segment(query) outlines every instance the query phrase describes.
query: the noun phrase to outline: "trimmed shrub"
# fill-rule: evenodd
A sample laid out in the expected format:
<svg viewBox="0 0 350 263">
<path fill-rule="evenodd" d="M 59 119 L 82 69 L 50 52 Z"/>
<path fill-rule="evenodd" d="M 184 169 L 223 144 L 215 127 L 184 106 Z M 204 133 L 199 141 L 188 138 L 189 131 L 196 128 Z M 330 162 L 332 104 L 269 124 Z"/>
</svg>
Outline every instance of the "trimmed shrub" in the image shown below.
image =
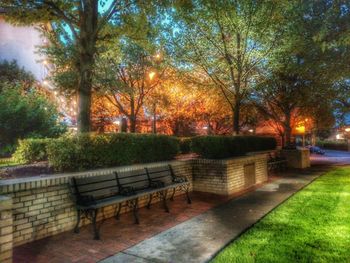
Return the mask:
<svg viewBox="0 0 350 263">
<path fill-rule="evenodd" d="M 180 151 L 182 154 L 186 154 L 191 152 L 191 144 L 192 138 L 190 137 L 182 137 L 184 138 L 179 138 L 180 147 Z"/>
<path fill-rule="evenodd" d="M 174 158 L 179 151 L 179 142 L 177 138 L 171 136 L 146 134 L 133 134 L 121 133 L 119 134 L 106 134 L 102 135 L 84 134 L 56 139 L 49 142 L 47 148 L 49 164 L 53 166 L 56 171 L 76 171 L 104 167 L 127 165 L 138 163 L 143 163 L 170 160 Z"/>
<path fill-rule="evenodd" d="M 277 144 L 275 138 L 271 137 L 251 136 L 200 136 L 192 138 L 191 147 L 192 151 L 200 155 L 201 157 L 211 159 L 218 159 L 244 155 L 249 152 L 272 150 L 276 148 Z"/>
<path fill-rule="evenodd" d="M 40 161 L 44 161 L 47 160 L 47 154 L 46 147 L 48 143 L 48 142 L 53 139 L 22 139 L 24 140 L 19 140 L 19 143 L 17 148 L 13 156 L 14 160 L 19 163 L 23 163 L 25 164 L 32 163 Z"/>
<path fill-rule="evenodd" d="M 344 151 L 348 151 L 348 146 L 347 142 L 341 141 L 340 142 L 336 141 L 319 141 L 318 143 L 317 141 L 317 146 L 318 146 L 325 149 L 335 150 Z"/>
</svg>

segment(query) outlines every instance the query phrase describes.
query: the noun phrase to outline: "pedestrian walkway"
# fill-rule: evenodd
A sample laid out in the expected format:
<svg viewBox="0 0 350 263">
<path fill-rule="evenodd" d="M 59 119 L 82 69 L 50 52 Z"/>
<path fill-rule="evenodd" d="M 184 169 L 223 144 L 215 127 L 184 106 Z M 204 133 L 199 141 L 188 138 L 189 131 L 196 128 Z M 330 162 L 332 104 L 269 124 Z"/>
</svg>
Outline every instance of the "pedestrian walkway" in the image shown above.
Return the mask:
<svg viewBox="0 0 350 263">
<path fill-rule="evenodd" d="M 320 175 L 330 168 L 326 167 L 315 167 L 317 168 L 308 169 L 301 172 L 288 173 L 283 177 L 266 184 L 252 192 L 247 193 L 237 199 L 233 199 L 191 219 L 186 221 L 141 242 L 112 256 L 101 261 L 102 263 L 135 262 L 206 262 L 210 259 L 227 244 L 255 223 L 265 215 L 296 192 L 311 182 Z"/>
</svg>

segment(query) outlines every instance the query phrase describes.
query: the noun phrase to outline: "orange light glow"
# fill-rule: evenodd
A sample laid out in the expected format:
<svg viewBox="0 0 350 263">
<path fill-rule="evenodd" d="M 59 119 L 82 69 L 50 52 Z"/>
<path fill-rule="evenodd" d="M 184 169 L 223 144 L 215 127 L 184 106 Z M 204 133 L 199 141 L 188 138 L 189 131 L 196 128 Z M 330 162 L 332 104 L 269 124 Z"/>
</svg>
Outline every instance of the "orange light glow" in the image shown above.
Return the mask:
<svg viewBox="0 0 350 263">
<path fill-rule="evenodd" d="M 152 72 L 149 73 L 149 77 L 151 81 L 154 77 L 156 73 L 152 71 Z"/>
<path fill-rule="evenodd" d="M 305 126 L 298 126 L 295 128 L 297 130 L 295 131 L 302 134 L 305 133 Z"/>
</svg>

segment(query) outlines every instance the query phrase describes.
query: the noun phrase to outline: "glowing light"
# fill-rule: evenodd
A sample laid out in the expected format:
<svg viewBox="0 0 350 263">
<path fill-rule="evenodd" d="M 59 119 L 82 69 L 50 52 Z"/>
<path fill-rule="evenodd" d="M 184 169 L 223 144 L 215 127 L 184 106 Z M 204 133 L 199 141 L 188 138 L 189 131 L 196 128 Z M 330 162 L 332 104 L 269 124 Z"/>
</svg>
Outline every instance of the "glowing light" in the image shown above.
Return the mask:
<svg viewBox="0 0 350 263">
<path fill-rule="evenodd" d="M 43 85 L 48 85 L 48 81 L 44 80 L 43 83 Z"/>
<path fill-rule="evenodd" d="M 338 140 L 342 139 L 342 135 L 340 134 L 336 134 L 336 139 Z"/>
<path fill-rule="evenodd" d="M 345 128 L 346 133 L 347 132 L 350 132 L 350 128 Z"/>
<path fill-rule="evenodd" d="M 255 131 L 252 129 L 247 130 L 251 133 L 253 133 Z"/>
<path fill-rule="evenodd" d="M 149 73 L 149 77 L 151 81 L 154 77 L 156 73 L 152 71 L 152 72 Z"/>
<path fill-rule="evenodd" d="M 116 125 L 120 125 L 120 120 L 115 120 L 113 123 Z"/>
<path fill-rule="evenodd" d="M 44 65 L 48 65 L 48 61 L 46 60 L 44 60 L 43 63 Z"/>
<path fill-rule="evenodd" d="M 204 126 L 203 129 L 206 130 L 208 129 L 208 126 Z"/>
<path fill-rule="evenodd" d="M 157 53 L 154 57 L 157 59 L 155 60 L 159 60 L 161 58 L 161 54 L 159 53 Z"/>
<path fill-rule="evenodd" d="M 297 132 L 300 133 L 305 133 L 305 126 L 297 126 L 296 129 Z"/>
</svg>

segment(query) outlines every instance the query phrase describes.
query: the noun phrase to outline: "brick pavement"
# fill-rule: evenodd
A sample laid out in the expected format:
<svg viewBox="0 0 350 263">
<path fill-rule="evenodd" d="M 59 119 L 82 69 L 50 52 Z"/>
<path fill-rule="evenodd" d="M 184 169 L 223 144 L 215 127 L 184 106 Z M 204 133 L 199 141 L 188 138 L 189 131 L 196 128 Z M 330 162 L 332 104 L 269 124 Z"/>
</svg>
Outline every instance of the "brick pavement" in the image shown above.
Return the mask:
<svg viewBox="0 0 350 263">
<path fill-rule="evenodd" d="M 171 213 L 165 213 L 159 203 L 154 205 L 150 210 L 143 208 L 139 209 L 140 219 L 140 225 L 133 224 L 133 219 L 131 213 L 122 214 L 120 221 L 111 218 L 106 220 L 101 227 L 101 241 L 92 240 L 92 230 L 91 225 L 82 227 L 79 234 L 75 234 L 70 231 L 50 237 L 19 246 L 14 249 L 14 262 L 23 263 L 49 262 L 54 263 L 82 262 L 86 263 L 91 262 L 96 262 L 109 256 L 113 255 L 163 231 L 203 213 L 212 208 L 229 200 L 229 198 L 210 194 L 196 193 L 192 193 L 193 202 L 189 206 L 184 200 L 185 196 L 176 196 L 174 202 L 169 202 Z"/>
</svg>

